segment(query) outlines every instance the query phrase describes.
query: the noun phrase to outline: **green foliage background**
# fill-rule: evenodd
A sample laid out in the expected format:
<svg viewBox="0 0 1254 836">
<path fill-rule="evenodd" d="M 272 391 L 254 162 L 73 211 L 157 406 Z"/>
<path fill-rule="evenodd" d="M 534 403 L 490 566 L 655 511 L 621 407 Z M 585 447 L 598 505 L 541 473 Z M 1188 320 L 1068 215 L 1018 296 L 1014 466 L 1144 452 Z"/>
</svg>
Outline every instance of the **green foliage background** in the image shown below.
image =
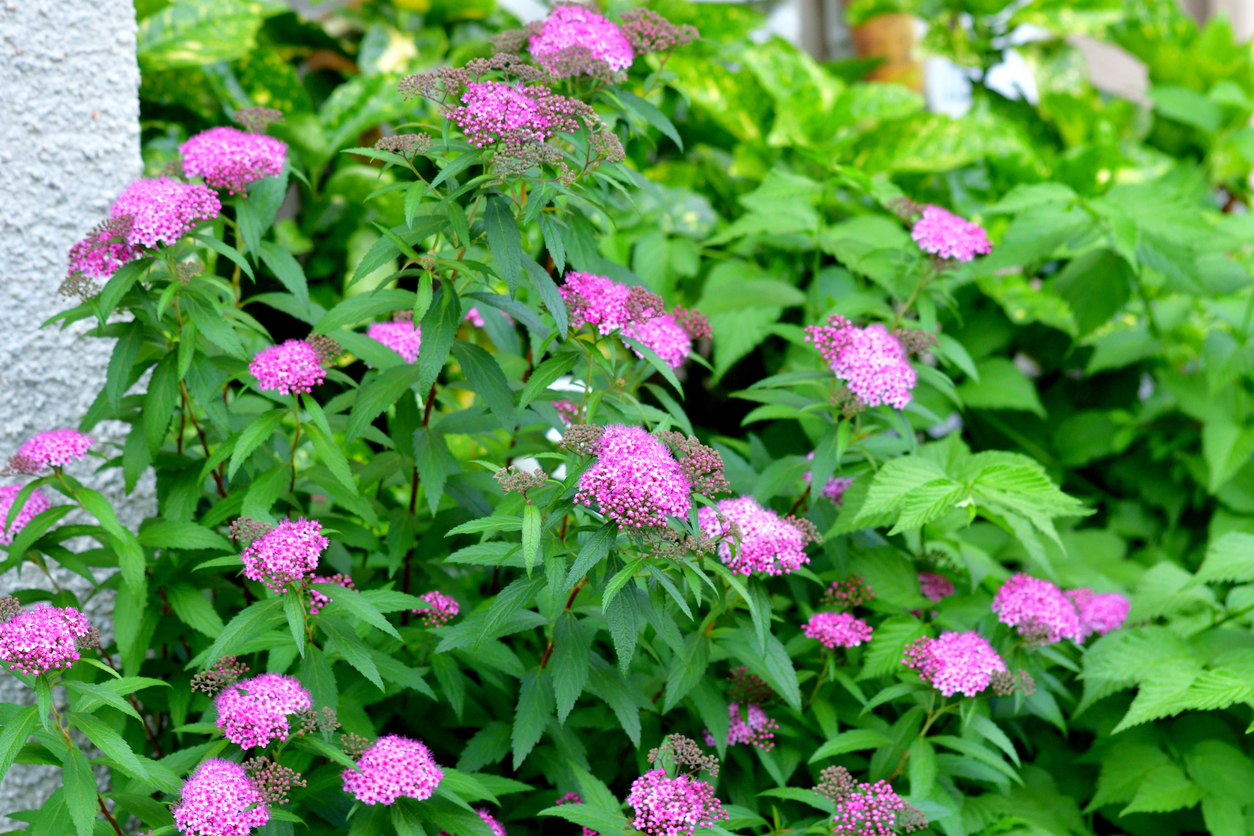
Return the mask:
<svg viewBox="0 0 1254 836">
<path fill-rule="evenodd" d="M 319 395 L 327 432 L 315 437 L 300 501 L 336 531 L 328 562 L 352 571 L 370 606 L 351 610 L 358 632 L 300 654 L 266 650 L 287 628 L 276 606 L 260 614 L 237 580 L 196 578 L 190 568 L 223 552 L 222 525 L 240 514 L 265 517 L 280 497 L 264 483 L 283 450 L 252 430 L 256 457 L 232 457 L 230 496 L 199 495 L 210 467 L 141 414 L 177 397 L 122 395 L 161 355 L 139 325 L 101 328 L 128 348 L 85 426 L 109 416 L 131 421 L 137 430 L 116 460 L 131 486 L 148 465 L 158 468 L 161 516 L 137 536 L 149 564 L 142 591 L 114 580 L 137 623 L 119 624 L 121 658 L 157 728 L 164 759 L 122 707 L 95 702 L 113 736 L 79 723 L 113 771 L 112 802 L 152 828 L 170 821 L 150 796 L 218 744 L 186 689 L 193 669 L 230 650 L 300 676 L 355 734 L 407 730 L 465 776 L 452 790 L 461 801 L 499 800 L 509 833 L 574 832 L 572 823 L 540 817 L 558 791 L 581 790 L 607 836 L 627 827 L 616 805 L 662 735 L 727 725 L 722 676 L 744 663 L 774 687 L 781 730 L 771 754 L 733 746 L 719 786 L 737 833 L 829 832 L 812 787 L 819 768 L 839 762 L 865 781 L 890 777 L 942 834 L 1254 834 L 1254 762 L 1246 734 L 1254 715 L 1254 341 L 1249 171 L 1254 163 L 1254 58 L 1221 19 L 1199 28 L 1169 0 L 852 2 L 851 18 L 910 10 L 931 23 L 924 47 L 972 69 L 975 104 L 960 120 L 934 114 L 907 88 L 856 81 L 861 66 L 819 63 L 778 39 L 756 42 L 760 16 L 745 6 L 658 0 L 650 7 L 700 28 L 703 39 L 669 58 L 667 83 L 621 119 L 638 137 L 626 146 L 635 186 L 567 207 L 565 238 L 521 222 L 527 255 L 633 281 L 709 315 L 714 337 L 682 374 L 682 405 L 661 375 L 625 396 L 645 420 L 691 430 L 722 452 L 733 488 L 783 512 L 802 505 L 827 537 L 805 572 L 713 596 L 690 568 L 626 583 L 642 565 L 588 526 L 567 553 L 543 551 L 545 573 L 530 574 L 540 548 L 520 527 L 521 501 L 500 495 L 476 460 L 552 453 L 542 431 L 486 432 L 501 400 L 469 371 L 441 393 L 432 429 L 389 401 L 358 419 L 360 395 L 383 378 L 357 364 Z M 406 74 L 489 54 L 489 35 L 516 24 L 488 0 L 362 2 L 306 20 L 271 0 L 138 0 L 145 166 L 157 175 L 187 137 L 252 104 L 281 108 L 295 176 L 256 195 L 276 220 L 250 261 L 237 328 L 280 341 L 334 321 L 349 326 L 415 292 L 384 232 L 411 222 L 402 169 L 353 152 L 406 123 L 438 124 L 435 110 L 402 101 L 395 85 Z M 938 566 L 964 582 L 936 608 L 935 625 L 992 630 L 990 595 L 1018 567 L 1066 586 L 1122 591 L 1133 599 L 1129 626 L 1080 648 L 1050 647 L 1026 662 L 1039 684 L 1033 697 L 973 706 L 942 735 L 921 735 L 925 701 L 899 662 L 902 647 L 925 630 L 914 571 Z M 832 421 L 802 329 L 834 311 L 857 320 L 896 321 L 905 304 L 914 325 L 942 335 L 909 410 L 852 426 Z M 994 253 L 921 286 L 919 254 L 889 207 L 898 196 L 945 206 L 989 229 Z M 875 641 L 836 665 L 799 632 L 827 583 L 852 572 L 872 581 Z M 268 833 L 407 832 L 405 821 L 346 815 L 334 763 L 295 796 L 302 820 L 272 822 Z M 1095 91 L 1068 36 L 1080 32 L 1121 46 L 1146 63 L 1152 86 L 1145 106 Z M 431 635 L 370 620 L 407 607 L 388 597 L 405 553 L 417 554 L 412 587 L 456 590 L 462 625 Z M 464 343 L 494 357 L 509 406 L 526 407 L 523 377 L 542 365 L 539 343 L 493 321 L 485 339 L 460 332 Z M 1021 23 L 1048 35 L 1018 48 L 1040 87 L 1039 105 L 1005 99 L 980 82 Z M 188 378 L 215 445 L 246 437 L 269 406 L 258 401 L 218 415 Z M 10 547 L 8 562 L 76 559 L 58 544 L 84 530 L 51 522 Z M 554 560 L 597 558 L 596 595 L 562 610 Z M 817 448 L 816 468 L 857 478 L 841 509 L 806 495 L 804 456 Z M 43 810 L 21 813 L 35 834 L 69 832 L 72 788 Z M 121 534 L 107 530 L 80 565 L 126 565 Z M 8 760 L 61 764 L 69 756 L 38 736 Z M 35 711 L 9 706 L 0 749 L 34 729 Z M 174 633 L 191 637 L 185 653 L 143 654 Z M 440 808 L 421 826 L 477 828 Z M 466 257 L 499 265 L 497 249 L 477 240 Z M 136 778 L 131 749 L 166 767 Z M 414 506 L 409 474 L 421 472 L 424 501 Z M 230 339 L 198 321 L 202 335 L 227 350 Z"/>
</svg>

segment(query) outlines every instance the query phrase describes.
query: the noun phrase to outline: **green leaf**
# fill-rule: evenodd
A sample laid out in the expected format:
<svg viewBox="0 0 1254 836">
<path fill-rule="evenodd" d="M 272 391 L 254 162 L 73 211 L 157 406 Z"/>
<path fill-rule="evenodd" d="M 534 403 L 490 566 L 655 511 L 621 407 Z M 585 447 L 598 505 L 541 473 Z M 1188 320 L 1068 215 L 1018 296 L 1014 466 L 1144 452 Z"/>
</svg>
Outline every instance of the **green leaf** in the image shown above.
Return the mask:
<svg viewBox="0 0 1254 836">
<path fill-rule="evenodd" d="M 371 649 L 359 639 L 349 626 L 335 618 L 325 617 L 321 613 L 316 617 L 316 623 L 325 630 L 333 648 L 353 667 L 377 687 L 381 691 L 385 689 L 376 665 L 372 658 Z"/>
<path fill-rule="evenodd" d="M 525 565 L 529 576 L 539 556 L 542 524 L 542 517 L 539 507 L 528 503 L 524 508 L 522 528 L 522 548 Z"/>
<path fill-rule="evenodd" d="M 513 395 L 506 377 L 494 358 L 483 349 L 476 345 L 459 339 L 453 342 L 452 351 L 475 392 L 484 402 L 506 430 L 511 430 L 517 422 L 513 400 Z"/>
<path fill-rule="evenodd" d="M 456 467 L 456 461 L 449 449 L 444 435 L 436 430 L 420 426 L 413 434 L 413 444 L 415 460 L 424 494 L 432 515 L 436 513 L 440 501 L 444 494 L 444 490 L 451 467 Z"/>
<path fill-rule="evenodd" d="M 128 743 L 109 725 L 92 715 L 74 712 L 68 715 L 69 722 L 83 732 L 92 743 L 107 757 L 111 759 L 130 774 L 143 780 L 149 780 L 148 770 L 135 754 Z"/>
<path fill-rule="evenodd" d="M 314 708 L 330 707 L 333 711 L 338 708 L 338 686 L 333 668 L 325 653 L 314 645 L 310 645 L 300 663 L 299 679 L 310 693 Z"/>
<path fill-rule="evenodd" d="M 639 709 L 626 681 L 621 674 L 606 662 L 598 654 L 592 653 L 587 689 L 610 706 L 621 726 L 635 745 L 639 747 L 641 739 L 641 725 L 639 717 Z"/>
<path fill-rule="evenodd" d="M 250 52 L 256 44 L 256 37 L 265 18 L 281 10 L 279 4 L 254 0 L 181 0 L 141 19 L 139 27 L 137 58 L 146 71 L 163 70 L 200 66 L 236 59 Z"/>
<path fill-rule="evenodd" d="M 1231 583 L 1247 583 L 1254 580 L 1254 535 L 1234 531 L 1225 534 L 1210 543 L 1206 551 L 1205 558 L 1195 577 L 1196 582 L 1203 583 L 1226 582 Z"/>
<path fill-rule="evenodd" d="M 620 670 L 625 674 L 628 669 L 638 641 L 638 609 L 635 596 L 630 593 L 616 595 L 604 608 L 604 613 L 610 632 Z"/>
<path fill-rule="evenodd" d="M 824 742 L 809 758 L 808 763 L 811 763 L 845 753 L 870 749 L 875 749 L 892 744 L 892 740 L 882 732 L 871 729 L 855 729 L 839 734 L 835 737 Z"/>
<path fill-rule="evenodd" d="M 722 638 L 720 644 L 749 668 L 750 672 L 762 677 L 780 697 L 796 710 L 801 709 L 801 695 L 796 673 L 787 651 L 774 635 L 768 633 L 765 654 L 758 652 L 757 640 L 753 632 L 742 627 Z"/>
<path fill-rule="evenodd" d="M 145 589 L 145 573 L 147 561 L 142 547 L 134 534 L 120 524 L 110 503 L 98 492 L 80 486 L 75 492 L 85 510 L 97 519 L 108 534 L 113 548 L 118 556 L 121 573 L 126 584 L 135 590 Z"/>
<path fill-rule="evenodd" d="M 72 505 L 60 505 L 41 512 L 19 531 L 8 548 L 8 561 L 16 563 L 36 541 L 54 525 L 76 508 Z M 18 512 L 24 507 L 24 503 L 14 502 L 11 510 Z"/>
<path fill-rule="evenodd" d="M 488 199 L 484 217 L 485 226 L 489 247 L 503 277 L 508 284 L 511 296 L 515 296 L 522 256 L 521 235 L 509 204 L 502 197 L 494 196 Z"/>
<path fill-rule="evenodd" d="M 97 788 L 91 766 L 86 757 L 75 747 L 71 746 L 67 750 L 63 763 L 62 779 L 66 804 L 78 836 L 91 836 L 97 816 Z"/>
<path fill-rule="evenodd" d="M 593 830 L 604 836 L 620 836 L 632 828 L 623 813 L 585 804 L 564 804 L 540 810 L 536 815 L 544 817 L 558 817 Z"/>
<path fill-rule="evenodd" d="M 257 448 L 270 439 L 279 426 L 284 416 L 288 414 L 287 410 L 275 409 L 254 417 L 241 433 L 232 453 L 228 469 L 228 477 L 233 479 L 239 468 Z"/>
<path fill-rule="evenodd" d="M 378 609 L 360 592 L 331 583 L 313 583 L 312 588 L 327 596 L 336 605 L 340 606 L 357 618 L 387 633 L 395 638 L 400 639 L 401 635 Z"/>
<path fill-rule="evenodd" d="M 33 706 L 26 706 L 13 714 L 0 731 L 0 779 L 4 776 L 22 748 L 39 723 L 37 707 Z"/>
<path fill-rule="evenodd" d="M 1165 763 L 1156 767 L 1145 776 L 1131 802 L 1120 812 L 1121 816 L 1133 813 L 1164 813 L 1196 805 L 1202 798 L 1201 789 L 1187 778 L 1183 770 L 1174 763 Z"/>
<path fill-rule="evenodd" d="M 619 338 L 639 356 L 647 362 L 666 379 L 680 396 L 684 397 L 683 389 L 673 371 L 666 362 L 661 359 L 653 350 L 637 340 L 620 333 Z"/>
<path fill-rule="evenodd" d="M 140 531 L 137 537 L 140 544 L 150 548 L 167 548 L 185 550 L 217 549 L 228 550 L 233 548 L 227 539 L 203 526 L 193 523 L 161 519 L 146 524 Z"/>
<path fill-rule="evenodd" d="M 1074 314 L 1078 330 L 1077 336 L 1083 337 L 1104 324 L 1121 309 L 1131 295 L 1135 275 L 1126 260 L 1111 250 L 1099 249 L 1084 254 L 1072 260 L 1053 280 L 1053 288 L 1070 306 Z"/>
<path fill-rule="evenodd" d="M 354 760 L 339 748 L 326 742 L 316 735 L 303 735 L 295 738 L 296 746 L 312 753 L 326 758 L 354 771 L 361 771 Z"/>
<path fill-rule="evenodd" d="M 187 294 L 182 297 L 184 301 L 184 309 L 200 334 L 234 358 L 241 360 L 251 359 L 229 322 L 221 312 L 209 308 L 193 294 Z M 234 250 L 227 251 L 234 254 Z"/>
<path fill-rule="evenodd" d="M 520 690 L 511 737 L 513 752 L 513 767 L 516 771 L 540 739 L 549 718 L 554 713 L 555 703 L 552 684 L 547 671 L 538 669 L 527 672 L 523 679 Z"/>
<path fill-rule="evenodd" d="M 1194 90 L 1179 86 L 1152 86 L 1147 93 L 1153 101 L 1155 112 L 1167 118 L 1209 133 L 1213 133 L 1219 130 L 1222 124 L 1223 114 L 1220 105 Z"/>
<path fill-rule="evenodd" d="M 624 88 L 616 90 L 617 95 L 627 108 L 663 133 L 677 145 L 680 151 L 683 151 L 684 147 L 681 137 L 672 122 L 653 104 Z"/>
<path fill-rule="evenodd" d="M 525 253 L 522 254 L 522 264 L 541 301 L 553 317 L 560 335 L 565 340 L 568 332 L 568 315 L 566 307 L 559 290 L 548 272 Z"/>
<path fill-rule="evenodd" d="M 342 485 L 355 497 L 359 492 L 347 459 L 341 447 L 315 424 L 307 424 L 303 427 L 311 441 L 320 461 L 328 468 L 338 481 Z"/>
<path fill-rule="evenodd" d="M 580 359 L 578 354 L 569 353 L 553 357 L 546 360 L 533 370 L 522 390 L 519 400 L 519 408 L 525 407 L 547 390 L 549 386 L 562 376 L 568 373 Z"/>
<path fill-rule="evenodd" d="M 269 268 L 289 292 L 303 305 L 308 306 L 309 298 L 307 283 L 303 268 L 287 249 L 274 242 L 265 241 L 260 244 L 260 252 L 263 263 Z"/>
<path fill-rule="evenodd" d="M 710 640 L 703 632 L 696 632 L 685 637 L 685 654 L 673 654 L 667 673 L 666 691 L 662 712 L 666 713 L 683 699 L 705 675 L 710 658 Z"/>
<path fill-rule="evenodd" d="M 142 721 L 142 717 L 138 713 L 121 695 L 114 690 L 106 686 L 72 680 L 64 680 L 63 683 L 68 691 L 78 694 L 83 697 L 76 709 L 81 712 L 86 712 L 92 710 L 97 702 L 107 705 Z"/>
<path fill-rule="evenodd" d="M 375 291 L 347 298 L 329 310 L 318 321 L 311 332 L 318 334 L 328 334 L 339 329 L 398 310 L 408 310 L 413 308 L 414 296 L 412 292 L 395 289 L 385 288 Z M 424 342 L 427 335 L 425 327 L 423 331 Z"/>
<path fill-rule="evenodd" d="M 979 409 L 1029 411 L 1043 418 L 1046 414 L 1033 382 L 1020 371 L 1009 358 L 995 357 L 980 361 L 977 365 L 980 380 L 969 380 L 957 389 L 958 394 L 967 406 Z"/>
<path fill-rule="evenodd" d="M 299 654 L 304 657 L 306 650 L 306 625 L 305 620 L 307 611 L 302 596 L 295 594 L 294 591 L 282 595 L 284 602 L 284 614 L 295 645 Z"/>
<path fill-rule="evenodd" d="M 399 365 L 384 370 L 368 383 L 360 388 L 356 395 L 345 431 L 346 440 L 358 439 L 374 419 L 390 407 L 417 384 L 420 376 L 419 367 L 416 363 Z"/>
<path fill-rule="evenodd" d="M 456 332 L 462 321 L 462 312 L 460 301 L 449 285 L 442 284 L 440 297 L 434 302 L 421 322 L 422 342 L 418 361 L 419 373 L 418 389 L 425 401 L 427 392 L 434 383 L 443 367 L 453 344 Z"/>
<path fill-rule="evenodd" d="M 105 388 L 106 395 L 111 409 L 115 412 L 120 411 L 122 398 L 131 383 L 131 373 L 139 354 L 144 341 L 145 329 L 143 323 L 139 320 L 128 323 L 123 323 L 108 364 Z"/>
<path fill-rule="evenodd" d="M 588 677 L 590 662 L 590 641 L 579 621 L 572 612 L 566 611 L 555 622 L 553 638 L 554 646 L 551 658 L 553 685 L 556 701 L 558 724 L 564 724 L 566 719 L 583 689 Z"/>
<path fill-rule="evenodd" d="M 209 637 L 215 639 L 221 634 L 225 626 L 220 616 L 201 590 L 184 581 L 165 588 L 167 599 L 176 616 L 187 625 Z"/>
<path fill-rule="evenodd" d="M 909 616 L 895 616 L 886 620 L 876 627 L 870 644 L 863 655 L 863 668 L 858 678 L 860 680 L 892 674 L 905 670 L 901 664 L 906 646 L 926 634 L 925 627 L 919 620 Z"/>
<path fill-rule="evenodd" d="M 284 622 L 282 596 L 275 596 L 254 603 L 240 612 L 227 623 L 210 648 L 203 656 L 205 660 L 201 665 L 201 670 L 206 670 L 224 656 L 233 655 L 233 651 L 251 637 L 259 635 Z"/>
</svg>

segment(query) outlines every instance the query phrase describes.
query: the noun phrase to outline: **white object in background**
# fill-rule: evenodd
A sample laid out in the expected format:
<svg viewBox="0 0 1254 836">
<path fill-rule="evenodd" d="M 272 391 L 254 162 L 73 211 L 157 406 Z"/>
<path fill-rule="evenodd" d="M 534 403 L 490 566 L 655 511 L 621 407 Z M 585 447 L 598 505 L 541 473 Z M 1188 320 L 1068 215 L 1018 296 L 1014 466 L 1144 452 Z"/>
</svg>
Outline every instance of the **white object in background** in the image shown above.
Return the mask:
<svg viewBox="0 0 1254 836">
<path fill-rule="evenodd" d="M 985 81 L 987 87 L 1012 100 L 1023 99 L 1035 107 L 1039 102 L 1039 93 L 1036 81 L 1029 66 L 1018 51 L 1014 49 L 1008 49 L 1003 52 L 1003 61 L 989 69 Z"/>
<path fill-rule="evenodd" d="M 525 24 L 545 18 L 550 10 L 538 0 L 499 0 L 499 5 L 517 18 L 521 23 Z"/>
<path fill-rule="evenodd" d="M 956 118 L 965 114 L 972 106 L 972 84 L 966 70 L 948 59 L 938 56 L 928 56 L 923 63 L 923 69 L 925 96 L 929 110 Z"/>
</svg>

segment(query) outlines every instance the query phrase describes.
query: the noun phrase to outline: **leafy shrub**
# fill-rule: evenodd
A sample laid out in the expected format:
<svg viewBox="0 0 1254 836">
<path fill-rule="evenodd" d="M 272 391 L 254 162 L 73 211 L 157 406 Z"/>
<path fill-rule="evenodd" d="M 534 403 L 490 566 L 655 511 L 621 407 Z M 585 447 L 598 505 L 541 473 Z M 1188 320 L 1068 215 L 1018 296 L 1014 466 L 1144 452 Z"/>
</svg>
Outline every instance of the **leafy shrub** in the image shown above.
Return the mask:
<svg viewBox="0 0 1254 836">
<path fill-rule="evenodd" d="M 96 336 L 116 340 L 109 376 L 78 428 L 40 435 L 10 459 L 5 569 L 53 562 L 116 594 L 112 640 L 101 641 L 67 590 L 0 601 L 0 658 L 34 691 L 36 705 L 3 707 L 0 761 L 61 764 L 65 785 L 39 810 L 14 814 L 38 833 L 1246 833 L 1254 772 L 1242 735 L 1250 724 L 1254 502 L 1250 502 L 1248 118 L 1254 112 L 1254 73 L 1222 22 L 1199 30 L 1169 3 L 892 4 L 952 24 L 933 27 L 928 44 L 986 75 L 1020 22 L 1050 34 L 1021 48 L 1040 85 L 1037 106 L 976 86 L 973 111 L 959 120 L 925 112 L 919 96 L 848 79 L 776 40 L 756 43 L 758 17 L 739 7 L 662 2 L 614 16 L 637 55 L 625 70 L 617 26 L 570 9 L 555 13 L 557 31 L 487 35 L 479 4 L 364 5 L 345 18 L 362 33 L 359 43 L 283 14 L 276 5 L 179 3 L 141 10 L 147 157 L 153 177 L 131 189 L 73 254 L 65 290 L 82 300 L 53 323 L 94 319 Z M 1150 66 L 1152 112 L 1088 87 L 1062 37 L 1078 26 L 1130 49 Z M 124 472 L 129 489 L 150 467 L 157 473 L 158 514 L 133 533 L 78 479 L 88 455 Z M 401 76 L 396 44 L 436 44 L 454 67 Z M 132 426 L 121 449 L 100 449 L 89 438 L 104 419 Z M 224 107 L 250 130 L 208 130 Z M 609 27 L 593 42 L 561 27 Z"/>
</svg>

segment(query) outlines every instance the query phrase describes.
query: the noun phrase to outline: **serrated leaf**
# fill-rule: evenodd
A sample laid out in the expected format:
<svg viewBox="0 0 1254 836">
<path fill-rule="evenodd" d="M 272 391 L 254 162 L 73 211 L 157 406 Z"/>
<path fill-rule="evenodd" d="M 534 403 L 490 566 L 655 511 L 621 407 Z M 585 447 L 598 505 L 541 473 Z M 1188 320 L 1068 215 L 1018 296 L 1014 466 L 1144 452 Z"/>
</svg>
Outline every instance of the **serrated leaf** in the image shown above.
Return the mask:
<svg viewBox="0 0 1254 836">
<path fill-rule="evenodd" d="M 518 769 L 539 740 L 555 707 L 553 686 L 547 671 L 538 669 L 527 672 L 521 684 L 511 737 L 513 753 L 513 768 Z"/>
<path fill-rule="evenodd" d="M 166 588 L 165 592 L 170 605 L 177 617 L 187 625 L 209 637 L 215 639 L 221 634 L 225 626 L 220 616 L 200 590 L 187 583 L 177 583 Z"/>
<path fill-rule="evenodd" d="M 554 627 L 554 648 L 551 659 L 554 695 L 556 699 L 557 716 L 559 724 L 564 724 L 566 719 L 583 689 L 588 677 L 590 661 L 590 641 L 578 619 L 568 610 L 558 618 Z"/>
<path fill-rule="evenodd" d="M 852 729 L 826 741 L 812 754 L 808 761 L 810 763 L 850 752 L 877 749 L 881 747 L 891 745 L 892 740 L 882 732 L 871 729 Z"/>
<path fill-rule="evenodd" d="M 521 235 L 509 204 L 501 197 L 493 196 L 488 199 L 484 217 L 485 226 L 489 248 L 501 272 L 509 287 L 511 296 L 515 296 L 522 257 Z"/>
</svg>

